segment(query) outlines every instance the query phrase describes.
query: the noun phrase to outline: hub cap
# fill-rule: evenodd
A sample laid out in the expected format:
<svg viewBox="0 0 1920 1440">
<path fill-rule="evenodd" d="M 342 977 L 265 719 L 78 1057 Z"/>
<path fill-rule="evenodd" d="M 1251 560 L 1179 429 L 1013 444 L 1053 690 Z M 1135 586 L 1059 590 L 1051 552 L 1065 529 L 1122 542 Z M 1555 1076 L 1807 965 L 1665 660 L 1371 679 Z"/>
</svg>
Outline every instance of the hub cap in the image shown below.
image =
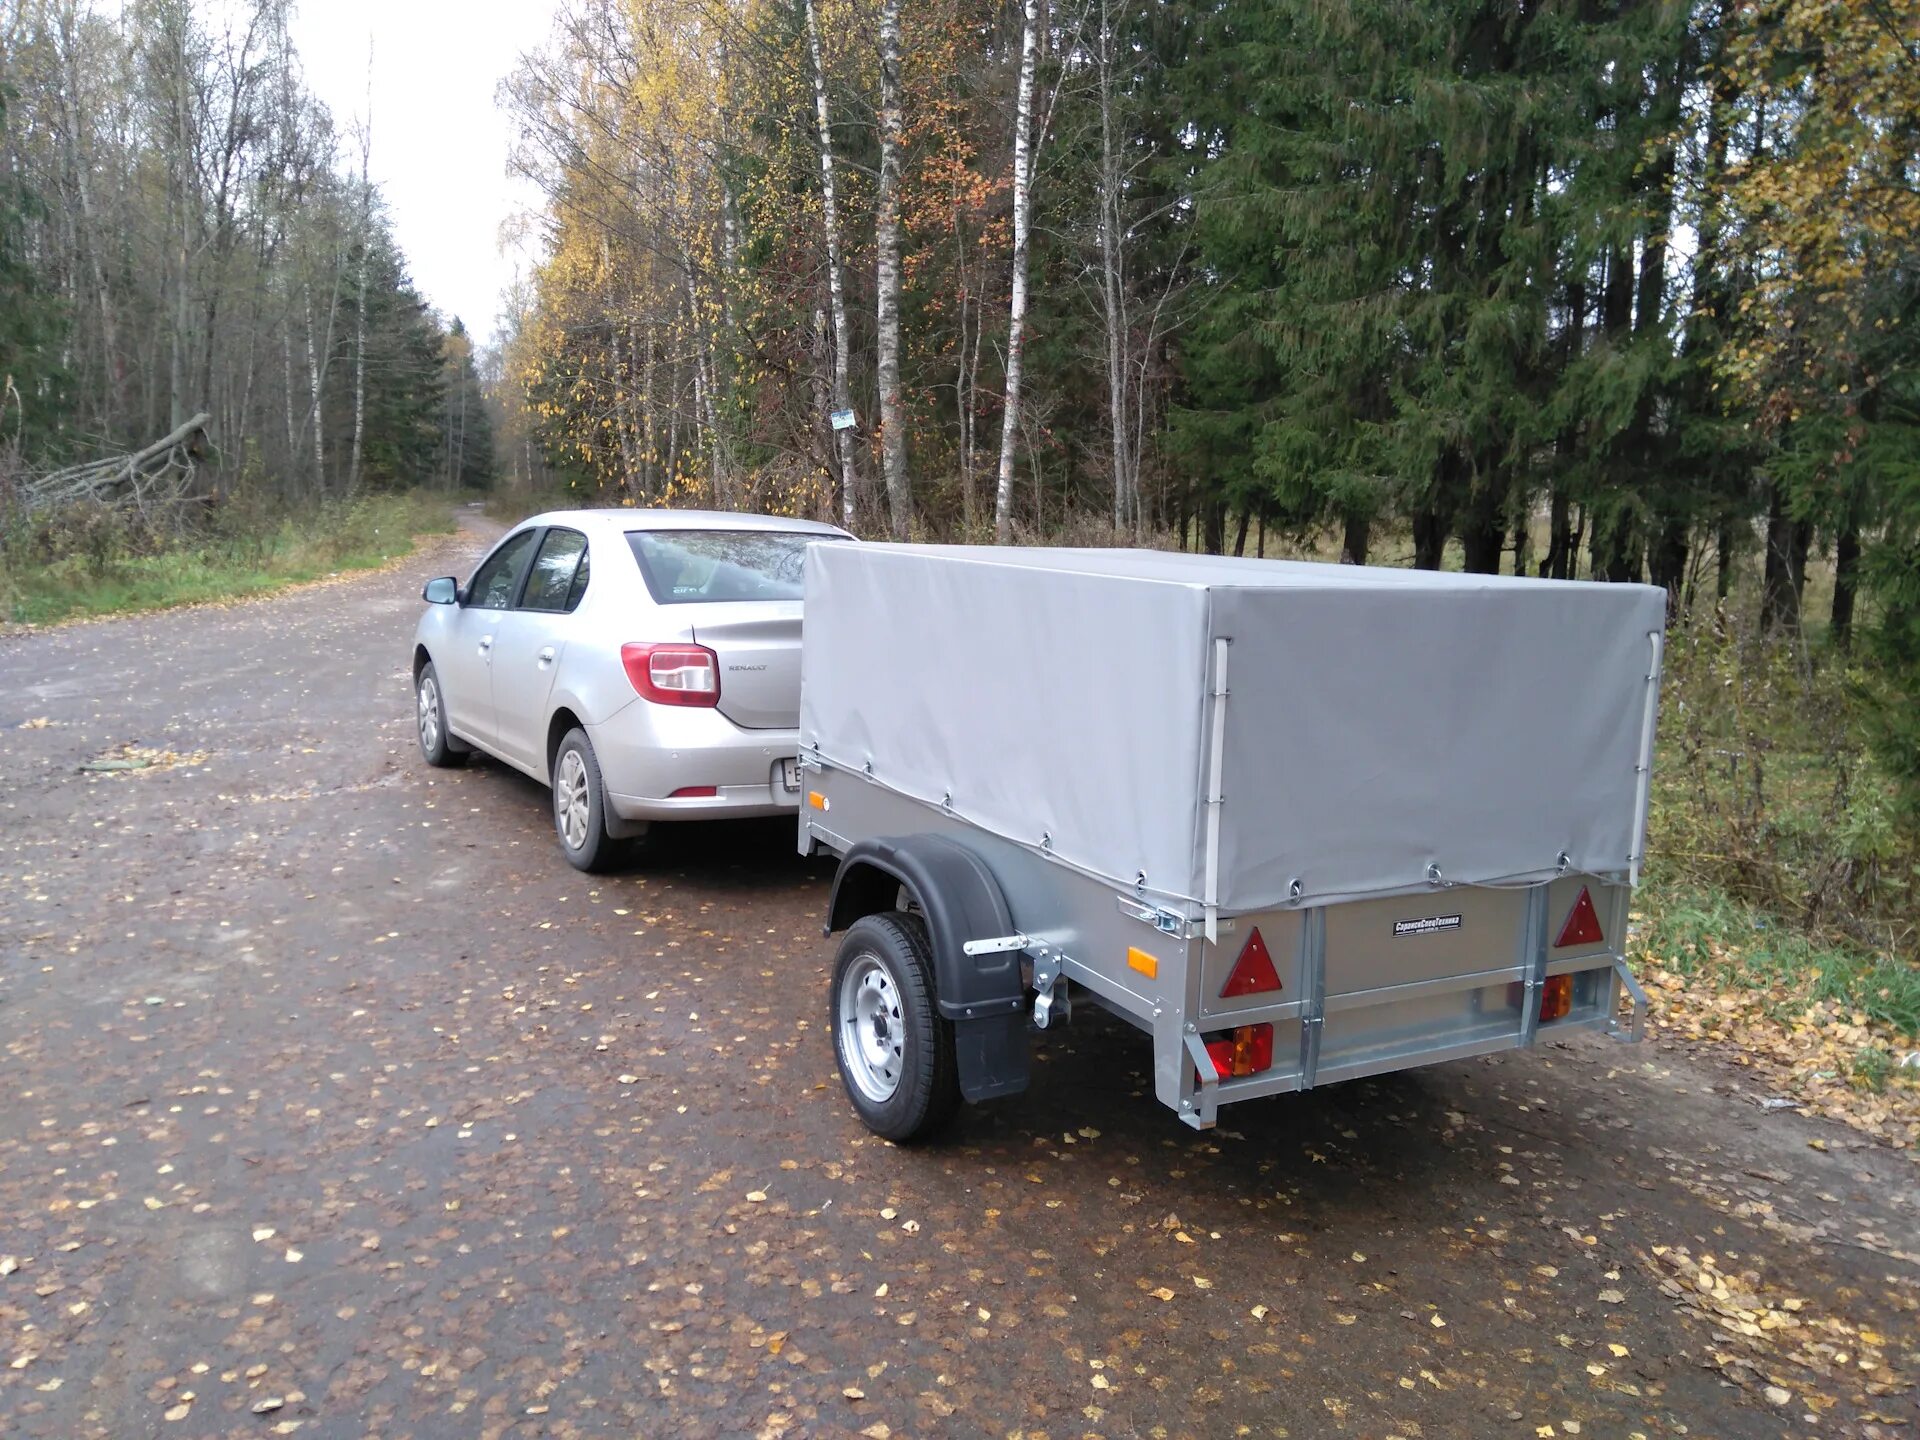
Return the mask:
<svg viewBox="0 0 1920 1440">
<path fill-rule="evenodd" d="M 569 749 L 560 758 L 554 788 L 556 816 L 561 837 L 568 850 L 578 850 L 586 843 L 591 815 L 587 770 L 579 750 Z"/>
<path fill-rule="evenodd" d="M 436 749 L 440 740 L 441 726 L 440 712 L 436 680 L 431 676 L 424 676 L 419 683 L 417 697 L 417 717 L 419 737 L 423 750 L 430 753 Z"/>
<path fill-rule="evenodd" d="M 841 983 L 838 1008 L 838 1042 L 846 1071 L 862 1094 L 870 1101 L 883 1104 L 897 1092 L 903 1070 L 903 1031 L 899 993 L 893 975 L 876 956 L 862 954 L 847 969 Z"/>
</svg>

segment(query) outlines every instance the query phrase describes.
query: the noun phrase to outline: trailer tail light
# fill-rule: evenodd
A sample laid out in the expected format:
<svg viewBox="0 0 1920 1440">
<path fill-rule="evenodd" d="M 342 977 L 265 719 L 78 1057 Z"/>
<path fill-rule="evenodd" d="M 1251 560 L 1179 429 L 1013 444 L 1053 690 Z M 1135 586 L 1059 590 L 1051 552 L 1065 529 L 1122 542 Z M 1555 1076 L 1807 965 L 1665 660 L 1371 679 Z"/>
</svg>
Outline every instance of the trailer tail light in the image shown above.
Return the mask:
<svg viewBox="0 0 1920 1440">
<path fill-rule="evenodd" d="M 1282 987 L 1272 959 L 1259 930 L 1255 926 L 1221 989 L 1221 998 L 1229 998 L 1279 991 Z"/>
<path fill-rule="evenodd" d="M 1603 943 L 1604 937 L 1602 928 L 1588 888 L 1584 886 L 1571 909 L 1554 944 L 1554 948 Z"/>
<path fill-rule="evenodd" d="M 669 644 L 628 643 L 621 646 L 621 660 L 636 694 L 655 704 L 695 707 L 717 707 L 720 691 L 717 655 L 703 646 L 679 643 Z"/>
<path fill-rule="evenodd" d="M 1567 974 L 1545 978 L 1542 990 L 1539 1019 L 1542 1024 L 1563 1019 L 1572 1009 L 1573 975 Z"/>
<path fill-rule="evenodd" d="M 1273 1025 L 1264 1023 L 1239 1027 L 1206 1042 L 1208 1054 L 1220 1079 L 1239 1078 L 1263 1072 L 1271 1068 L 1273 1056 Z"/>
</svg>

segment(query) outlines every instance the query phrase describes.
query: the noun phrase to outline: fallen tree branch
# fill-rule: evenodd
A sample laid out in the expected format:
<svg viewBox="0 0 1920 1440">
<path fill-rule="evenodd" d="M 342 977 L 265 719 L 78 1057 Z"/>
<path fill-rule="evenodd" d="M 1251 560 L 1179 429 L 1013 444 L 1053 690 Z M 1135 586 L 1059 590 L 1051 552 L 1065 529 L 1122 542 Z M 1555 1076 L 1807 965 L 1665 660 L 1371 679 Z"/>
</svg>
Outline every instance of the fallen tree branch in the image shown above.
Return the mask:
<svg viewBox="0 0 1920 1440">
<path fill-rule="evenodd" d="M 171 503 L 186 496 L 206 447 L 206 429 L 211 417 L 204 411 L 140 450 L 127 455 L 107 457 L 61 468 L 26 482 L 23 489 L 28 510 L 48 510 L 85 501 L 108 504 L 133 503 L 144 509 L 155 503 Z"/>
</svg>

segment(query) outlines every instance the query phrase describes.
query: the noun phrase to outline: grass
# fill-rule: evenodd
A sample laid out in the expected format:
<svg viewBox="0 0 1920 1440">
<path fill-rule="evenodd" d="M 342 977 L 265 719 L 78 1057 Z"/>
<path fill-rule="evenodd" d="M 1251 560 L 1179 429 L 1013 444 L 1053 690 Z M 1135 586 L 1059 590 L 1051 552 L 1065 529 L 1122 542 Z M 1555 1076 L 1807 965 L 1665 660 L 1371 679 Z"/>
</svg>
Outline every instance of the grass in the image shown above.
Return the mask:
<svg viewBox="0 0 1920 1440">
<path fill-rule="evenodd" d="M 232 519 L 212 533 L 165 544 L 99 525 L 59 532 L 15 530 L 0 547 L 0 620 L 41 625 L 82 617 L 112 615 L 248 597 L 346 572 L 372 569 L 411 552 L 418 535 L 451 532 L 453 522 L 446 496 L 418 492 L 364 497 L 297 514 Z"/>
<path fill-rule="evenodd" d="M 1891 954 L 1835 939 L 1821 939 L 1708 885 L 1693 882 L 1655 866 L 1637 898 L 1639 947 L 1674 972 L 1722 987 L 1774 992 L 1796 1001 L 1828 1002 L 1905 1037 L 1920 1035 L 1920 968 Z M 1775 1018 L 1790 1022 L 1794 1016 L 1783 1014 Z"/>
</svg>

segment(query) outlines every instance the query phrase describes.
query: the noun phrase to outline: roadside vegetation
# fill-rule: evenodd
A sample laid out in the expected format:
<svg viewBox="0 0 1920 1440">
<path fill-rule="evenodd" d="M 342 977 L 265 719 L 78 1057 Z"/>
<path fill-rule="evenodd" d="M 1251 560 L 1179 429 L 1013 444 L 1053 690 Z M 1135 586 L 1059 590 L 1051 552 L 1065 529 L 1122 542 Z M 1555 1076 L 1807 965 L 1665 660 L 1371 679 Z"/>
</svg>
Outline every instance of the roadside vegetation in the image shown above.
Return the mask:
<svg viewBox="0 0 1920 1440">
<path fill-rule="evenodd" d="M 450 498 L 441 492 L 413 491 L 337 500 L 293 512 L 230 505 L 190 531 L 155 530 L 115 508 L 94 505 L 70 507 L 50 518 L 18 519 L 0 528 L 0 623 L 39 625 L 70 619 L 241 598 L 346 572 L 375 568 L 411 553 L 417 537 L 453 530 Z"/>
<path fill-rule="evenodd" d="M 1670 631 L 1645 883 L 1637 901 L 1635 957 L 1654 1000 L 1656 1023 L 1675 1034 L 1720 1046 L 1780 1099 L 1794 1099 L 1899 1145 L 1920 1146 L 1920 853 L 1901 786 L 1873 742 L 1889 698 L 1887 679 L 1870 658 L 1848 656 L 1826 635 L 1758 631 L 1750 609 L 1734 606 L 1684 614 Z"/>
</svg>

